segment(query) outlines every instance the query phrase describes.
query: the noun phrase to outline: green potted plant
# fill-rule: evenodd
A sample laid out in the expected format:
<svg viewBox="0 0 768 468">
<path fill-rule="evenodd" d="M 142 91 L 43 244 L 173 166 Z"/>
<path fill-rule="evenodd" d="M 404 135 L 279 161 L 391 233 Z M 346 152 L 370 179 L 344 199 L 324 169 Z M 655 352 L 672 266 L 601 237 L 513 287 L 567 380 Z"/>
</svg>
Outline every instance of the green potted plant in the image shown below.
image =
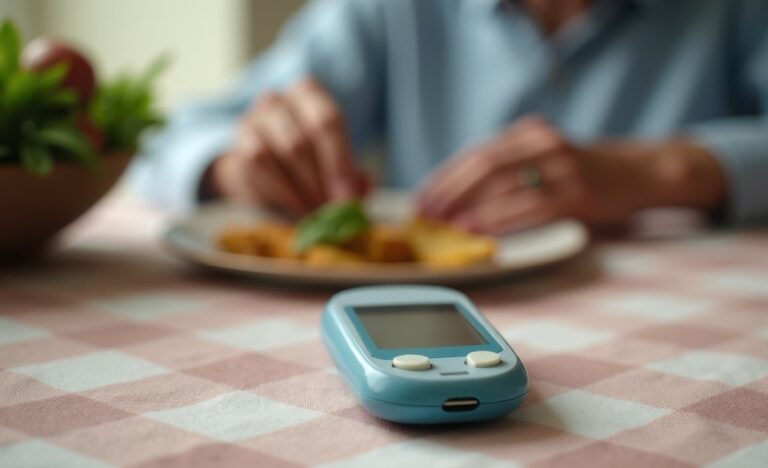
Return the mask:
<svg viewBox="0 0 768 468">
<path fill-rule="evenodd" d="M 167 65 L 167 59 L 158 60 L 140 75 L 125 74 L 109 81 L 99 81 L 88 59 L 75 48 L 62 42 L 44 38 L 36 39 L 22 48 L 19 31 L 9 19 L 0 26 L 0 220 L 0 260 L 24 258 L 39 251 L 63 228 L 85 212 L 110 189 L 125 169 L 138 147 L 141 135 L 146 129 L 162 124 L 162 119 L 155 107 L 153 87 L 157 77 Z"/>
</svg>

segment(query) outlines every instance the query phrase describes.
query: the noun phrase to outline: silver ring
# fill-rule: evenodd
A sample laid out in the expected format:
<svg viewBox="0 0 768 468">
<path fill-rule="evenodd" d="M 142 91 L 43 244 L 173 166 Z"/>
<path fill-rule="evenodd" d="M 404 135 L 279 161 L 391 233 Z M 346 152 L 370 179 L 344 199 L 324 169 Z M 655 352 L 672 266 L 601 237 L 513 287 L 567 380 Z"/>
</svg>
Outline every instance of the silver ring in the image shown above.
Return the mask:
<svg viewBox="0 0 768 468">
<path fill-rule="evenodd" d="M 536 168 L 531 166 L 526 166 L 528 167 L 523 167 L 518 170 L 516 176 L 519 183 L 523 186 L 530 189 L 542 189 L 543 183 L 540 171 Z"/>
</svg>

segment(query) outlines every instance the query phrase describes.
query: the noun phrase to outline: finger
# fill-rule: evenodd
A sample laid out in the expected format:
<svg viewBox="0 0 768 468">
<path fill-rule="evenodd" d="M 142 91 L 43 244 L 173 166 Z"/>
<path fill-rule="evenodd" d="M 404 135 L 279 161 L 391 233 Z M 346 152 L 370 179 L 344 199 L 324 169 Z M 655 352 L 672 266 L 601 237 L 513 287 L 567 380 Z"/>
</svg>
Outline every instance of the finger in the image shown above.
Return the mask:
<svg viewBox="0 0 768 468">
<path fill-rule="evenodd" d="M 478 189 L 478 184 L 485 183 L 487 176 L 510 166 L 521 166 L 556 151 L 565 149 L 565 141 L 558 132 L 539 118 L 526 118 L 515 124 L 489 142 L 447 164 L 447 170 L 438 174 L 438 178 L 427 188 L 427 192 L 421 200 L 423 211 L 436 217 L 445 218 L 456 205 L 465 203 L 472 192 Z"/>
<path fill-rule="evenodd" d="M 259 135 L 272 150 L 277 157 L 278 163 L 283 167 L 289 178 L 293 183 L 293 189 L 300 196 L 312 207 L 319 206 L 324 200 L 322 189 L 316 167 L 316 156 L 308 138 L 303 131 L 295 115 L 287 98 L 280 95 L 271 95 L 264 98 L 254 118 L 254 124 Z"/>
<path fill-rule="evenodd" d="M 367 174 L 362 173 L 358 180 L 356 188 L 356 192 L 360 198 L 364 198 L 371 193 L 371 191 L 375 188 L 376 182 L 374 178 Z"/>
<path fill-rule="evenodd" d="M 417 200 L 418 203 L 425 208 L 431 207 L 436 201 L 451 177 L 463 167 L 475 153 L 481 151 L 482 147 L 478 147 L 463 151 L 453 156 L 432 172 L 421 182 L 421 186 Z"/>
<path fill-rule="evenodd" d="M 303 215 L 310 211 L 311 207 L 291 189 L 291 183 L 278 163 L 276 158 L 265 150 L 265 152 L 249 155 L 248 161 L 248 170 L 244 171 L 244 176 L 249 186 L 249 190 L 253 198 L 273 208 L 299 216 Z"/>
<path fill-rule="evenodd" d="M 245 176 L 246 172 L 242 170 L 242 162 L 240 156 L 233 152 L 229 152 L 222 155 L 214 162 L 213 171 L 214 184 L 220 194 L 225 198 L 236 202 L 248 204 L 259 204 L 251 196 L 251 190 Z"/>
<path fill-rule="evenodd" d="M 567 152 L 571 146 L 558 130 L 538 119 L 526 119 L 525 121 L 512 127 L 499 138 L 495 139 L 495 149 L 509 164 L 523 163 L 532 158 L 536 159 L 537 155 L 558 152 Z"/>
<path fill-rule="evenodd" d="M 310 207 L 304 200 L 291 190 L 292 185 L 271 149 L 259 136 L 251 118 L 242 119 L 234 147 L 232 159 L 238 163 L 230 165 L 233 172 L 231 176 L 231 180 L 237 180 L 238 190 L 246 201 L 253 203 L 268 204 L 275 208 L 287 211 L 293 214 L 302 214 L 309 211 Z"/>
<path fill-rule="evenodd" d="M 506 195 L 486 204 L 471 212 L 467 212 L 455 221 L 459 225 L 472 231 L 490 234 L 502 234 L 542 224 L 562 216 L 561 208 L 558 203 L 538 191 L 526 190 Z"/>
<path fill-rule="evenodd" d="M 501 152 L 521 156 L 529 152 L 524 138 L 522 142 L 521 151 L 514 152 L 518 139 L 528 133 L 548 126 L 545 120 L 536 116 L 521 119 L 489 142 L 463 152 L 452 158 L 440 168 L 431 174 L 424 185 L 419 200 L 422 205 L 429 206 L 440 200 L 446 191 L 450 191 L 456 181 L 461 180 L 464 170 L 480 155 L 485 154 L 485 158 L 492 159 L 491 152 Z M 502 144 L 508 142 L 507 146 Z"/>
<path fill-rule="evenodd" d="M 438 218 L 447 219 L 463 208 L 471 204 L 473 199 L 487 187 L 493 187 L 495 191 L 503 190 L 498 185 L 505 185 L 509 190 L 513 190 L 519 184 L 517 180 L 517 172 L 526 165 L 543 165 L 546 158 L 553 156 L 550 152 L 556 150 L 555 146 L 545 145 L 531 139 L 527 139 L 513 149 L 506 149 L 499 146 L 487 150 L 474 156 L 471 162 L 465 164 L 446 178 L 446 182 L 439 191 L 434 194 L 434 200 L 430 207 L 430 213 Z"/>
<path fill-rule="evenodd" d="M 427 204 L 428 212 L 433 216 L 440 219 L 448 219 L 451 213 L 471 199 L 478 190 L 497 179 L 494 172 L 498 170 L 487 153 L 478 152 L 470 157 L 467 161 L 448 173 L 432 193 L 432 198 Z"/>
<path fill-rule="evenodd" d="M 525 187 L 519 181 L 517 175 L 514 171 L 507 170 L 493 176 L 488 181 L 469 192 L 464 197 L 455 199 L 453 202 L 446 206 L 438 213 L 441 219 L 450 220 L 460 217 L 466 212 L 471 211 L 487 202 L 512 193 Z"/>
<path fill-rule="evenodd" d="M 508 195 L 521 190 L 531 189 L 520 177 L 520 169 L 507 167 L 502 169 L 468 197 L 464 198 L 461 202 L 452 206 L 446 214 L 448 219 L 453 219 L 459 217 L 465 212 L 472 211 L 483 205 L 500 197 Z M 574 193 L 571 189 L 574 183 L 581 180 L 577 173 L 576 165 L 568 155 L 554 155 L 542 158 L 533 166 L 539 174 L 541 186 L 536 190 L 545 191 L 550 196 L 566 199 Z"/>
<path fill-rule="evenodd" d="M 490 158 L 486 155 L 487 149 L 486 145 L 456 156 L 430 176 L 418 199 L 419 206 L 422 212 L 432 217 L 438 218 L 442 216 L 445 207 L 455 195 L 460 194 L 470 189 L 480 180 L 487 176 L 493 170 L 483 162 Z"/>
<path fill-rule="evenodd" d="M 306 80 L 295 86 L 289 94 L 296 114 L 318 155 L 318 164 L 326 197 L 335 200 L 360 196 L 360 174 L 354 163 L 352 147 L 348 137 L 346 125 L 342 114 L 333 99 L 321 85 L 312 80 Z"/>
<path fill-rule="evenodd" d="M 267 204 L 263 197 L 259 196 L 253 185 L 253 174 L 257 172 L 265 172 L 265 168 L 258 164 L 260 160 L 273 157 L 270 153 L 268 147 L 262 143 L 247 117 L 239 122 L 237 134 L 230 152 L 221 157 L 219 165 L 220 169 L 220 185 L 230 198 L 240 202 L 257 205 L 263 205 Z"/>
</svg>

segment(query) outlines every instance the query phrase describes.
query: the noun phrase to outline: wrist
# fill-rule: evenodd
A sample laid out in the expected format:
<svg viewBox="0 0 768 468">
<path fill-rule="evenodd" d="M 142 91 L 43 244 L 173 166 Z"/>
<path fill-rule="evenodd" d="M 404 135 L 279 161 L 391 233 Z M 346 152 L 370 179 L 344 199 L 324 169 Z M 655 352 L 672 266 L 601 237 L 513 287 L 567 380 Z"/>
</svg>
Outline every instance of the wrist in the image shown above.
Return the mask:
<svg viewBox="0 0 768 468">
<path fill-rule="evenodd" d="M 667 206 L 674 206 L 701 209 L 709 211 L 714 211 L 721 207 L 725 199 L 726 193 L 726 184 L 725 177 L 716 159 L 705 149 L 686 139 L 675 139 L 661 144 L 649 155 L 650 165 L 650 174 L 655 188 L 652 202 L 656 207 Z"/>
</svg>

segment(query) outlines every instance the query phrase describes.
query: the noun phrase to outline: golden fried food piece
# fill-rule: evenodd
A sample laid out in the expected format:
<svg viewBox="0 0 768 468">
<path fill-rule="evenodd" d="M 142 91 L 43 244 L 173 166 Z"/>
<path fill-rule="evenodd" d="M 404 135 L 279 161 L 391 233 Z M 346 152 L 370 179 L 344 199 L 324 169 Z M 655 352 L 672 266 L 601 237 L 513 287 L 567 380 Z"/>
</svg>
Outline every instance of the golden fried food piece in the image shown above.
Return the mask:
<svg viewBox="0 0 768 468">
<path fill-rule="evenodd" d="M 377 225 L 339 247 L 349 252 L 357 254 L 372 263 L 391 263 L 414 262 L 416 258 L 408 233 L 403 226 Z"/>
<path fill-rule="evenodd" d="M 268 249 L 267 241 L 263 237 L 260 232 L 249 228 L 237 227 L 232 227 L 223 232 L 219 237 L 219 245 L 226 252 L 246 255 L 261 256 L 265 255 Z"/>
<path fill-rule="evenodd" d="M 295 259 L 299 258 L 299 254 L 295 248 L 296 230 L 294 227 L 285 225 L 268 225 L 263 230 L 263 236 L 267 239 L 268 247 L 267 256 L 276 258 Z"/>
<path fill-rule="evenodd" d="M 358 265 L 366 263 L 366 259 L 362 256 L 344 249 L 340 247 L 328 245 L 317 245 L 308 249 L 304 254 L 304 260 L 307 265 L 318 267 L 336 266 L 345 265 Z"/>
<path fill-rule="evenodd" d="M 245 255 L 274 258 L 301 260 L 309 265 L 327 267 L 346 265 L 397 263 L 420 263 L 432 268 L 458 268 L 491 260 L 497 250 L 496 242 L 491 238 L 472 234 L 443 223 L 419 219 L 402 226 L 376 225 L 343 246 L 317 245 L 300 254 L 295 247 L 296 227 L 283 224 L 263 224 L 253 227 L 233 227 L 223 232 L 218 240 L 221 248 L 227 252 Z"/>
<path fill-rule="evenodd" d="M 253 228 L 233 227 L 223 232 L 219 238 L 219 244 L 223 250 L 232 253 L 247 255 L 269 257 L 295 259 L 299 256 L 294 247 L 296 232 L 292 226 L 281 224 L 264 224 Z"/>
<path fill-rule="evenodd" d="M 412 243 L 418 260 L 428 266 L 440 268 L 457 268 L 491 260 L 495 254 L 497 247 L 495 240 L 488 237 L 472 234 L 454 227 L 447 224 L 421 219 L 416 219 L 407 228 L 409 238 Z"/>
<path fill-rule="evenodd" d="M 367 257 L 368 246 L 370 239 L 369 233 L 370 232 L 366 231 L 355 237 L 351 240 L 340 246 L 339 247 L 349 252 L 354 253 L 362 257 Z"/>
<path fill-rule="evenodd" d="M 416 261 L 416 255 L 409 234 L 403 227 L 399 227 L 383 225 L 376 225 L 367 233 L 367 244 L 365 254 L 366 258 L 371 262 L 384 263 L 395 263 L 412 262 Z"/>
</svg>

